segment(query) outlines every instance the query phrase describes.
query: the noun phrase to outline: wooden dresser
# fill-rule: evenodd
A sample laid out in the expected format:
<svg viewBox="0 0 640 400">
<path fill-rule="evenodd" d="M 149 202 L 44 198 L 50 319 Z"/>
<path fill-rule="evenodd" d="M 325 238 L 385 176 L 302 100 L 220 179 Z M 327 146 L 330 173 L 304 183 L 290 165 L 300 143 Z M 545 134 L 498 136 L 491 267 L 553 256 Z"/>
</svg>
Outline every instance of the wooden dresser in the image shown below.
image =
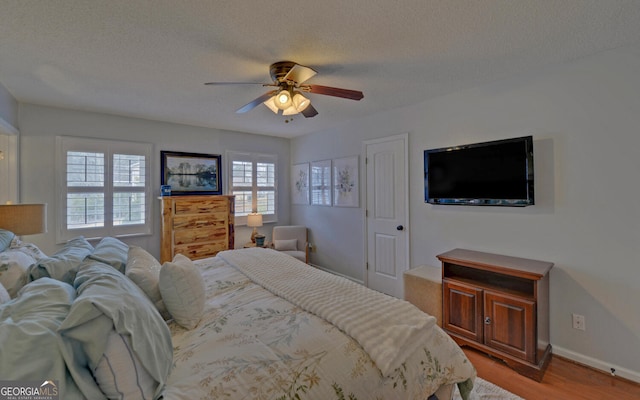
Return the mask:
<svg viewBox="0 0 640 400">
<path fill-rule="evenodd" d="M 518 372 L 537 381 L 541 381 L 551 356 L 551 347 L 549 335 L 549 272 L 554 263 L 460 249 L 456 249 L 437 256 L 442 262 L 443 306 L 443 328 L 458 344 L 473 347 L 502 360 L 509 366 Z"/>
<path fill-rule="evenodd" d="M 235 200 L 234 196 L 214 195 L 195 195 L 193 196 L 166 196 L 161 198 L 162 207 L 161 262 L 171 261 L 176 254 L 182 254 L 192 259 L 199 259 L 214 256 L 220 251 L 234 248 L 234 208 Z"/>
</svg>

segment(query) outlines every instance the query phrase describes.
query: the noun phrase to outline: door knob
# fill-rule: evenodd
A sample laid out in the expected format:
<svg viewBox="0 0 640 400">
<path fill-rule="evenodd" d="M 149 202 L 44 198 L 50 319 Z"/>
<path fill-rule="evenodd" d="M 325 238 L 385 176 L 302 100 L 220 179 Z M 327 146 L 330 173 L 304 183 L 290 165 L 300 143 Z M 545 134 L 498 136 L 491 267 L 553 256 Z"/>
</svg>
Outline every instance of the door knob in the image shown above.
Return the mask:
<svg viewBox="0 0 640 400">
<path fill-rule="evenodd" d="M 403 231 L 404 230 L 404 226 L 403 225 L 399 225 L 395 228 L 399 231 Z"/>
<path fill-rule="evenodd" d="M 485 317 L 484 323 L 488 325 L 491 324 L 491 318 L 489 317 Z"/>
</svg>

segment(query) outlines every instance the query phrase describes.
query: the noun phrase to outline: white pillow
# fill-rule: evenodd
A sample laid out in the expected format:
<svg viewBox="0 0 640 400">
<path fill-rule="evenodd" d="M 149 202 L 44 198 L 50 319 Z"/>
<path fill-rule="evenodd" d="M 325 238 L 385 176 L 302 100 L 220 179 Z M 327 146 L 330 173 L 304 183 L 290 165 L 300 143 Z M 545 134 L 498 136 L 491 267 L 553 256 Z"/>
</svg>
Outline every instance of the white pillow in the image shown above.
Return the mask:
<svg viewBox="0 0 640 400">
<path fill-rule="evenodd" d="M 130 338 L 126 335 L 122 335 L 113 330 L 108 337 L 105 352 L 95 368 L 94 375 L 96 381 L 102 392 L 110 399 L 130 400 L 137 399 L 152 399 L 157 388 L 158 384 L 143 366 L 139 359 L 132 349 Z"/>
<path fill-rule="evenodd" d="M 275 250 L 282 251 L 296 251 L 297 249 L 297 239 L 288 239 L 284 240 L 274 240 L 274 246 Z"/>
<path fill-rule="evenodd" d="M 172 262 L 165 262 L 161 268 L 159 278 L 159 286 L 162 298 L 168 311 L 176 322 L 180 325 L 188 329 L 192 329 L 196 327 L 202 317 L 204 311 L 205 295 L 205 286 L 200 272 L 190 259 L 178 253 L 174 258 Z"/>
<path fill-rule="evenodd" d="M 0 304 L 3 304 L 9 302 L 11 299 L 10 295 L 8 293 L 2 284 L 0 284 Z"/>
<path fill-rule="evenodd" d="M 154 257 L 143 248 L 136 246 L 130 246 L 128 252 L 125 275 L 135 283 L 148 297 L 158 310 L 165 320 L 172 318 L 167 310 L 162 297 L 159 286 L 159 280 L 161 265 Z"/>
<path fill-rule="evenodd" d="M 36 263 L 36 260 L 32 257 L 18 250 L 8 250 L 0 253 L 0 282 L 9 294 L 11 298 L 15 298 L 19 290 L 27 283 L 28 277 L 28 270 L 30 266 Z"/>
</svg>

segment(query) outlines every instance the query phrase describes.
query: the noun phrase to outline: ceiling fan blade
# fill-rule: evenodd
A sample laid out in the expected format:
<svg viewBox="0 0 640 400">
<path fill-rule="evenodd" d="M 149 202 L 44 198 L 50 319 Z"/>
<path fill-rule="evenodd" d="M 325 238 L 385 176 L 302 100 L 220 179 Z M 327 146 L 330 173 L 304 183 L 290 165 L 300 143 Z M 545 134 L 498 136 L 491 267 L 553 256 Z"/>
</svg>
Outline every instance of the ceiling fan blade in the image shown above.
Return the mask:
<svg viewBox="0 0 640 400">
<path fill-rule="evenodd" d="M 278 92 L 274 90 L 275 91 L 270 91 L 255 99 L 237 110 L 235 112 L 239 114 L 248 112 L 273 96 Z"/>
<path fill-rule="evenodd" d="M 309 67 L 303 66 L 299 64 L 295 64 L 283 78 L 284 81 L 293 81 L 299 84 L 304 82 L 317 74 L 316 71 Z"/>
<path fill-rule="evenodd" d="M 309 91 L 310 93 L 326 95 L 343 98 L 360 101 L 364 96 L 361 91 L 351 90 L 339 88 L 317 85 L 304 85 L 303 89 Z"/>
<path fill-rule="evenodd" d="M 318 115 L 318 111 L 313 107 L 314 106 L 310 104 L 301 112 L 305 118 L 310 118 L 315 116 Z"/>
<path fill-rule="evenodd" d="M 278 86 L 272 83 L 252 82 L 208 82 L 203 84 L 208 85 L 253 85 L 272 86 Z"/>
</svg>

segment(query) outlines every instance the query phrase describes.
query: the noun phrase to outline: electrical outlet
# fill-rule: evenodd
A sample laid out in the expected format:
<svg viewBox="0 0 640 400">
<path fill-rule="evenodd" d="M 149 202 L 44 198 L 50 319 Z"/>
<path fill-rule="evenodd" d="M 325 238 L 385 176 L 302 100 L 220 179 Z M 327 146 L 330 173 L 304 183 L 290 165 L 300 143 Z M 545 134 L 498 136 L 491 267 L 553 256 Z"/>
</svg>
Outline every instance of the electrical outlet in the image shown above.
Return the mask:
<svg viewBox="0 0 640 400">
<path fill-rule="evenodd" d="M 572 314 L 573 328 L 576 329 L 584 331 L 586 330 L 586 325 L 585 318 L 583 315 L 575 314 L 576 313 Z"/>
</svg>

